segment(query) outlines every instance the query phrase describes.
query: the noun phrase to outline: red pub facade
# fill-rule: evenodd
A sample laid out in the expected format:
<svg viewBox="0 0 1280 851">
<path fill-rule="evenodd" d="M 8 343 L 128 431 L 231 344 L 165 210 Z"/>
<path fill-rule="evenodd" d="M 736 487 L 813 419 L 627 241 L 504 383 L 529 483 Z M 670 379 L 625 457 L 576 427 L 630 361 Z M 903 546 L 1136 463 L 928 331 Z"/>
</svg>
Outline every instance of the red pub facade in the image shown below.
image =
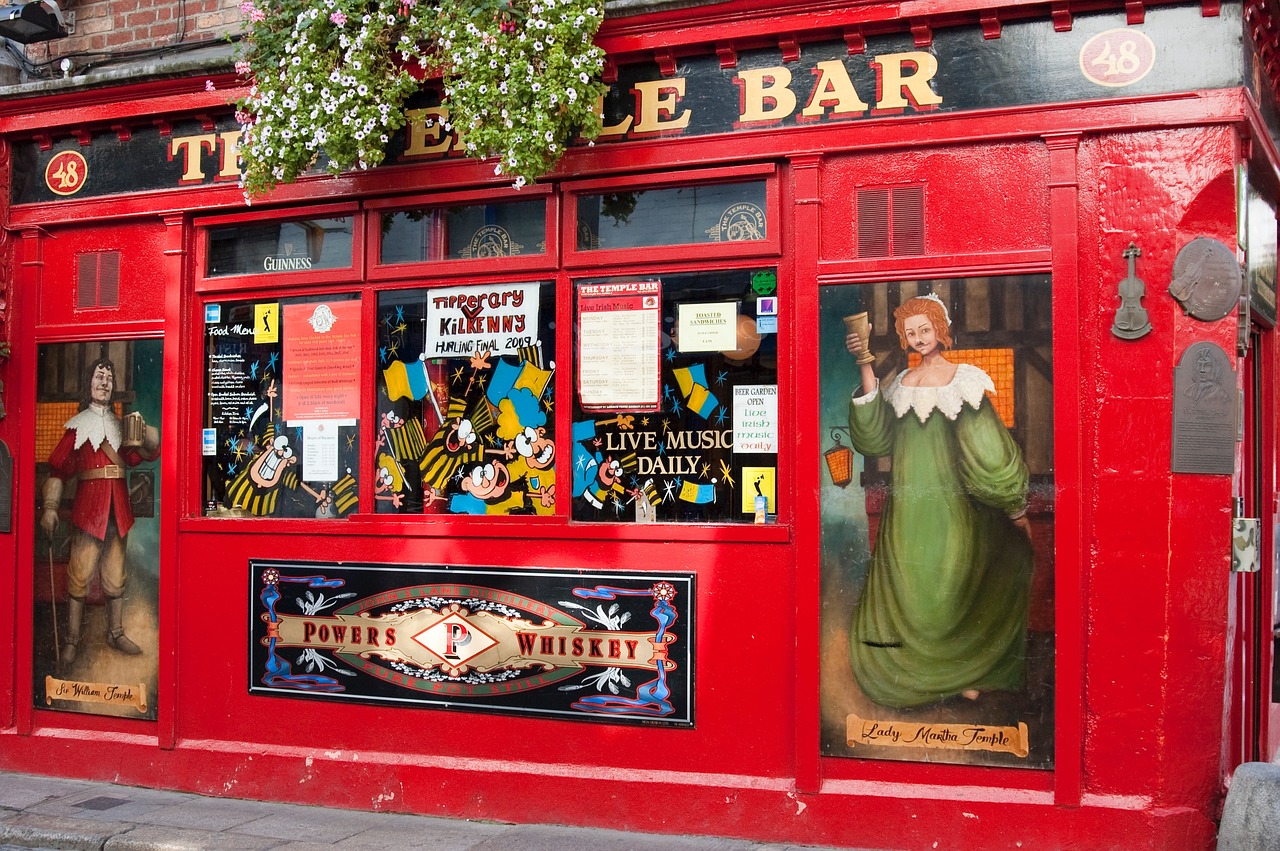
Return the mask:
<svg viewBox="0 0 1280 851">
<path fill-rule="evenodd" d="M 429 85 L 379 168 L 340 177 L 310 175 L 247 206 L 239 186 L 231 67 L 17 88 L 0 103 L 4 197 L 4 533 L 0 538 L 0 659 L 0 767 L 229 796 L 436 815 L 862 847 L 1211 848 L 1232 770 L 1280 749 L 1280 681 L 1277 677 L 1276 316 L 1280 11 L 1272 3 L 725 4 L 609 11 L 598 41 L 607 51 L 604 132 L 535 184 L 516 189 L 489 164 L 465 158 Z"/>
</svg>

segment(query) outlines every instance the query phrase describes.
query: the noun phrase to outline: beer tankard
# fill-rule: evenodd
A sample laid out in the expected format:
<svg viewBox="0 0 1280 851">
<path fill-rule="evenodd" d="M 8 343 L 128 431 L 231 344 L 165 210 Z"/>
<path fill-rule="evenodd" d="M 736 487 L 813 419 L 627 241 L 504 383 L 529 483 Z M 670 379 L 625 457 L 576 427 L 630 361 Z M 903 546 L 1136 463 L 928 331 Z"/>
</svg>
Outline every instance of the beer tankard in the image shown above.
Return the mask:
<svg viewBox="0 0 1280 851">
<path fill-rule="evenodd" d="M 842 317 L 847 331 L 857 333 L 860 339 L 862 346 L 856 357 L 856 364 L 867 364 L 875 361 L 875 355 L 871 352 L 869 342 L 870 326 L 868 313 L 866 311 Z"/>
<path fill-rule="evenodd" d="M 122 445 L 128 448 L 138 448 L 143 445 L 146 426 L 141 412 L 134 411 L 127 414 L 122 421 L 123 438 Z"/>
</svg>

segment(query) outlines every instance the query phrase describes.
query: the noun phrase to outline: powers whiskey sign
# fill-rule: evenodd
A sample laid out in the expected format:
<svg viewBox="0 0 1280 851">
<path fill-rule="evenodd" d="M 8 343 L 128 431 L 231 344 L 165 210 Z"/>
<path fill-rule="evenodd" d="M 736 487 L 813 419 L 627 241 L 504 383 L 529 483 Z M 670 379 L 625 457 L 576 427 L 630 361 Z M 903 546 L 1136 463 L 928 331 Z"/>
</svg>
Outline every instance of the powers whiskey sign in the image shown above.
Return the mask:
<svg viewBox="0 0 1280 851">
<path fill-rule="evenodd" d="M 693 574 L 624 573 L 281 562 L 251 562 L 253 612 L 251 617 L 250 692 L 407 704 L 562 718 L 693 726 Z"/>
</svg>

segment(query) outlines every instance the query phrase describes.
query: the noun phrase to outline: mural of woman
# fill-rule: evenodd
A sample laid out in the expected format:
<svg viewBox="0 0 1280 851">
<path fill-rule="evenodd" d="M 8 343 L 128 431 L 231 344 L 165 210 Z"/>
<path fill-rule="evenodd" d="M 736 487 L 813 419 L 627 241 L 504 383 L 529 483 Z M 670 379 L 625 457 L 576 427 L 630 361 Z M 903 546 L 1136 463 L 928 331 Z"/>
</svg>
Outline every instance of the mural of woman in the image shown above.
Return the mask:
<svg viewBox="0 0 1280 851">
<path fill-rule="evenodd" d="M 919 354 L 921 361 L 881 387 L 871 363 L 861 364 L 862 386 L 851 400 L 849 418 L 852 446 L 867 457 L 892 457 L 891 491 L 879 524 L 864 589 L 855 609 L 850 638 L 852 670 L 863 693 L 879 705 L 897 708 L 915 707 L 960 695 L 976 700 L 981 692 L 1023 688 L 1032 556 L 1029 523 L 1025 516 L 1029 475 L 1022 454 L 986 395 L 995 391 L 991 377 L 977 366 L 949 362 L 944 353 L 952 344 L 949 314 L 935 294 L 909 299 L 893 313 L 902 348 Z M 844 339 L 848 352 L 857 355 L 867 343 L 851 330 Z"/>
</svg>

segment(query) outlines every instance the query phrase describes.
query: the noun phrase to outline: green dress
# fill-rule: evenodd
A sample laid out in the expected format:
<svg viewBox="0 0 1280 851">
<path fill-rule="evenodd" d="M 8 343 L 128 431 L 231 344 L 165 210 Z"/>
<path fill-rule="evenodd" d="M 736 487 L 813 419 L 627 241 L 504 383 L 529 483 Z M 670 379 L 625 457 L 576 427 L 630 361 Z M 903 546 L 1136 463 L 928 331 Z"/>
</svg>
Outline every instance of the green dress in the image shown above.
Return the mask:
<svg viewBox="0 0 1280 851">
<path fill-rule="evenodd" d="M 851 665 L 861 689 L 872 701 L 887 707 L 911 707 L 942 700 L 968 690 L 1016 690 L 1022 688 L 1032 560 L 1030 540 L 1010 519 L 1025 512 L 1028 472 L 1020 451 L 985 395 L 995 389 L 987 373 L 964 363 L 946 387 L 909 387 L 902 384 L 903 375 L 849 405 L 852 444 L 863 455 L 892 457 L 892 487 L 881 518 L 863 592 L 855 609 L 850 640 Z"/>
</svg>

